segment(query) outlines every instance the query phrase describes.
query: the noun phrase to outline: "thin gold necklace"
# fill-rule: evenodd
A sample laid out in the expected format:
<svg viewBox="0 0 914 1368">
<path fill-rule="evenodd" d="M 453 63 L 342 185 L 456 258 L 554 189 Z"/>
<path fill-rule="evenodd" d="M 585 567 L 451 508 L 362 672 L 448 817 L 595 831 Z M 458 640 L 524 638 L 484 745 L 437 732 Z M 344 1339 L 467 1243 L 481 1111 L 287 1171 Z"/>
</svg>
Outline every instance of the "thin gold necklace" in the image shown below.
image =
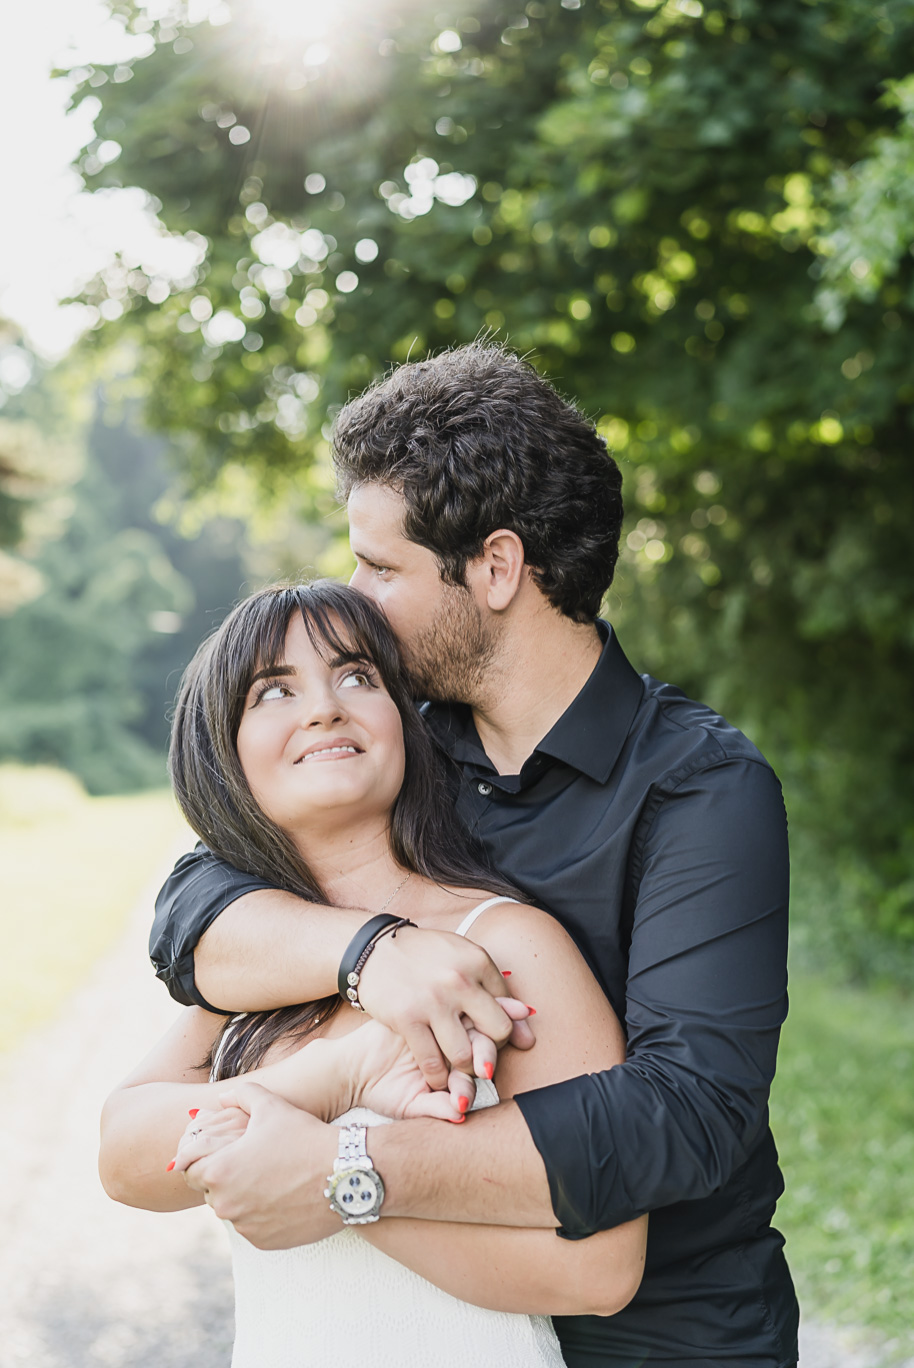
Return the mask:
<svg viewBox="0 0 914 1368">
<path fill-rule="evenodd" d="M 384 903 L 378 910 L 378 915 L 384 912 L 389 905 L 410 879 L 412 871 L 409 871 L 400 883 L 396 887 Z"/>
</svg>

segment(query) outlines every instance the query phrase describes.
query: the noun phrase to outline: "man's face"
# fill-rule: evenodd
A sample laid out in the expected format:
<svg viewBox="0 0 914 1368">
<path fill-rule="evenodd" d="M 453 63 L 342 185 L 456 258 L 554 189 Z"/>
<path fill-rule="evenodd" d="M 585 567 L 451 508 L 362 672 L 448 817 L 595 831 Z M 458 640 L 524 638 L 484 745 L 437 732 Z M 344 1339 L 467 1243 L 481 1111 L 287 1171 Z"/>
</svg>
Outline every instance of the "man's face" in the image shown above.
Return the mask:
<svg viewBox="0 0 914 1368">
<path fill-rule="evenodd" d="M 399 640 L 418 696 L 429 699 L 473 703 L 480 698 L 482 677 L 494 653 L 494 630 L 471 590 L 443 583 L 434 553 L 406 538 L 403 532 L 405 502 L 402 495 L 385 486 L 373 483 L 355 486 L 348 500 L 350 543 L 358 564 L 350 583 L 381 606 Z"/>
</svg>

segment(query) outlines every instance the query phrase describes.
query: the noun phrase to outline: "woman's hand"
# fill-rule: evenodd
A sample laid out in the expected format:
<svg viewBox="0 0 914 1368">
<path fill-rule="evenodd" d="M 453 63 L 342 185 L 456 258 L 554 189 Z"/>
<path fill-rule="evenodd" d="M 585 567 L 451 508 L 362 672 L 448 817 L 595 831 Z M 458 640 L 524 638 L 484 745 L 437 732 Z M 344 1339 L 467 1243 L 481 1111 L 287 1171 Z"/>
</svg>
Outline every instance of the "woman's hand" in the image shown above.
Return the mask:
<svg viewBox="0 0 914 1368">
<path fill-rule="evenodd" d="M 241 1138 L 245 1132 L 250 1118 L 247 1112 L 233 1106 L 227 1106 L 217 1110 L 207 1109 L 194 1109 L 184 1133 L 179 1141 L 175 1158 L 171 1163 L 175 1173 L 185 1172 L 192 1164 Z"/>
<path fill-rule="evenodd" d="M 351 1106 L 364 1106 L 382 1115 L 397 1119 L 421 1116 L 460 1123 L 475 1099 L 475 1081 L 458 1070 L 450 1070 L 447 1091 L 432 1092 L 404 1040 L 378 1021 L 369 1020 L 363 1025 L 333 1043 L 338 1045 L 343 1056 L 350 1084 Z"/>
</svg>

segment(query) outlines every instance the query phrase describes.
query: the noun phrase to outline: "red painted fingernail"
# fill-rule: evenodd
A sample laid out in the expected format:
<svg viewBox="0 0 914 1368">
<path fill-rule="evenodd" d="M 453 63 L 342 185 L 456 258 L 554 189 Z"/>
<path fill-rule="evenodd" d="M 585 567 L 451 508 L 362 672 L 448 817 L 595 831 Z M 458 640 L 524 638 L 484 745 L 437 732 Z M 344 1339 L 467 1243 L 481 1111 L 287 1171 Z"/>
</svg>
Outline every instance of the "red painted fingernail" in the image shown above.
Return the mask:
<svg viewBox="0 0 914 1368">
<path fill-rule="evenodd" d="M 461 1113 L 465 1113 L 468 1109 L 469 1105 L 469 1100 L 466 1096 L 460 1095 L 458 1098 L 458 1108 Z"/>
<path fill-rule="evenodd" d="M 456 1118 L 452 1118 L 452 1124 L 460 1124 L 464 1122 L 466 1118 L 464 1114 Z"/>
<path fill-rule="evenodd" d="M 503 976 L 507 977 L 511 976 L 512 972 L 511 970 L 503 971 L 505 970 L 501 971 Z"/>
<path fill-rule="evenodd" d="M 494 1073 L 494 1066 L 490 1061 L 483 1064 L 483 1071 L 487 1079 L 492 1080 Z"/>
<path fill-rule="evenodd" d="M 527 1005 L 528 1011 L 531 1016 L 536 1014 L 536 1009 L 531 1006 Z"/>
<path fill-rule="evenodd" d="M 198 1108 L 193 1108 L 189 1110 L 188 1114 L 191 1119 L 195 1119 L 200 1109 Z"/>
<path fill-rule="evenodd" d="M 172 1160 L 166 1167 L 166 1172 L 170 1172 L 174 1169 L 176 1161 Z"/>
</svg>

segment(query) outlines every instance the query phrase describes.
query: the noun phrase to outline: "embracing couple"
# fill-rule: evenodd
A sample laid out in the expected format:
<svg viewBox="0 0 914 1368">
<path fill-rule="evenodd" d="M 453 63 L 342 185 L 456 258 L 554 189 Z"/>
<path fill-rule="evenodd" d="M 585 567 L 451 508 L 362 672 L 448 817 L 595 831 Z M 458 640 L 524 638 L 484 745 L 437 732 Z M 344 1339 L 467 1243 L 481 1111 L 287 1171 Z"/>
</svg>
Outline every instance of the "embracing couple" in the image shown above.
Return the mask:
<svg viewBox="0 0 914 1368">
<path fill-rule="evenodd" d="M 400 368 L 340 412 L 333 451 L 357 566 L 351 585 L 274 586 L 242 602 L 198 653 L 180 686 L 170 760 L 177 797 L 203 844 L 179 863 L 159 899 L 152 959 L 187 1013 L 109 1099 L 103 1121 L 102 1178 L 115 1198 L 165 1212 L 205 1201 L 229 1224 L 236 1278 L 235 1368 L 302 1368 L 350 1360 L 374 1368 L 689 1365 L 784 1368 L 796 1363 L 797 1303 L 772 1217 L 782 1186 L 766 1110 L 786 1002 L 787 862 L 785 814 L 778 782 L 758 751 L 715 713 L 632 668 L 598 609 L 614 573 L 622 515 L 619 472 L 593 427 L 521 359 L 481 343 Z"/>
</svg>

